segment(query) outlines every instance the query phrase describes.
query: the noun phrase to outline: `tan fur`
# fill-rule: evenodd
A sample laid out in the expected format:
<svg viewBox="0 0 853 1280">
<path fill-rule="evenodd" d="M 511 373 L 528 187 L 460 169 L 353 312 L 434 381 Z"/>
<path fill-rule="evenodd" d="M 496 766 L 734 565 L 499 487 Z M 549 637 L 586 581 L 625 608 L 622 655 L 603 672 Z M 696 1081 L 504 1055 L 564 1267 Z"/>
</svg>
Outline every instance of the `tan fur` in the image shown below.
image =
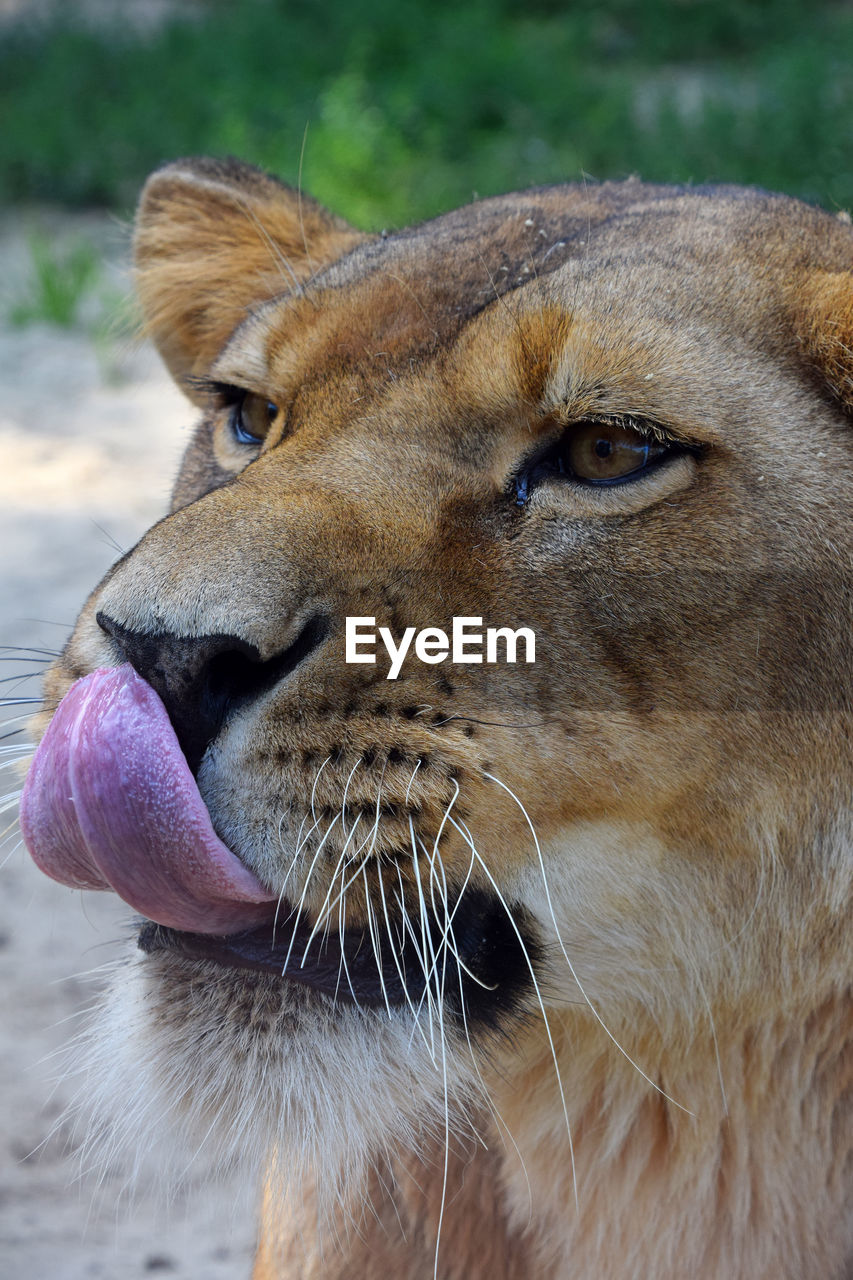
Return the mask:
<svg viewBox="0 0 853 1280">
<path fill-rule="evenodd" d="M 844 404 L 853 402 L 853 300 L 848 273 L 819 271 L 806 282 L 799 299 L 800 308 L 799 327 L 805 349 L 828 380 L 834 392 Z"/>
<path fill-rule="evenodd" d="M 267 660 L 287 648 L 314 608 L 333 619 L 324 644 L 267 696 L 228 721 L 202 761 L 198 782 L 219 834 L 269 886 L 279 887 L 312 810 L 325 822 L 294 863 L 289 883 L 313 918 L 323 911 L 345 843 L 334 815 L 378 812 L 373 857 L 347 898 L 347 924 L 364 922 L 394 884 L 410 903 L 436 880 L 412 852 L 412 832 L 439 856 L 447 885 L 500 894 L 532 927 L 540 952 L 523 1007 L 467 1034 L 448 1021 L 431 1053 L 425 1013 L 333 1010 L 279 983 L 173 957 L 139 958 L 121 975 L 98 1050 L 115 1093 L 132 1060 L 146 1089 L 126 1128 L 214 1130 L 223 1153 L 270 1151 L 256 1280 L 428 1280 L 514 1280 L 838 1277 L 853 1267 L 851 942 L 851 536 L 853 505 L 853 229 L 794 200 L 734 188 L 685 190 L 629 184 L 553 188 L 487 200 L 405 233 L 370 239 L 248 167 L 185 160 L 152 176 L 141 201 L 136 242 L 139 288 L 149 330 L 178 378 L 206 375 L 271 400 L 282 410 L 259 452 L 235 443 L 227 412 L 186 383 L 205 412 L 176 484 L 173 509 L 95 590 L 47 684 L 48 710 L 79 674 L 122 658 L 93 620 L 99 609 L 133 632 L 238 636 Z M 405 664 L 400 680 L 343 661 L 343 617 L 370 615 L 389 628 L 447 626 L 455 614 L 537 631 L 537 663 L 498 667 Z M 599 489 L 560 479 L 534 485 L 524 506 L 513 487 L 527 458 L 588 420 L 634 420 L 693 449 L 630 483 Z"/>
<path fill-rule="evenodd" d="M 240 253 L 244 283 L 251 281 L 252 305 L 303 283 L 317 264 L 344 253 L 365 238 L 319 207 L 310 197 L 294 194 L 286 201 L 287 188 L 259 172 L 235 184 L 233 166 L 226 162 L 196 161 L 185 171 L 177 164 L 148 184 L 140 200 L 137 255 L 146 268 L 139 273 L 138 290 L 149 330 L 157 336 L 164 358 L 177 378 L 207 371 L 213 358 L 248 310 L 245 289 L 235 287 L 233 264 L 235 254 Z M 203 208 L 198 200 L 200 188 L 204 193 Z M 183 383 L 192 395 L 192 382 Z"/>
<path fill-rule="evenodd" d="M 356 1275 L 362 1280 L 416 1280 L 433 1275 L 441 1201 L 464 1200 L 465 1214 L 451 1213 L 442 1227 L 440 1274 L 448 1280 L 461 1280 L 480 1273 L 492 1280 L 508 1280 L 530 1274 L 535 1261 L 523 1230 L 514 1231 L 508 1227 L 501 1196 L 495 1194 L 502 1172 L 497 1154 L 468 1146 L 451 1150 L 447 1192 L 444 1188 L 444 1150 L 434 1143 L 423 1158 L 405 1156 L 392 1168 L 380 1165 L 349 1209 L 346 1222 L 332 1224 L 316 1212 L 314 1197 L 303 1193 L 298 1211 L 283 1210 L 278 1189 L 269 1188 L 265 1197 L 266 1225 L 252 1280 L 273 1280 L 296 1265 L 302 1280 L 347 1280 Z"/>
</svg>

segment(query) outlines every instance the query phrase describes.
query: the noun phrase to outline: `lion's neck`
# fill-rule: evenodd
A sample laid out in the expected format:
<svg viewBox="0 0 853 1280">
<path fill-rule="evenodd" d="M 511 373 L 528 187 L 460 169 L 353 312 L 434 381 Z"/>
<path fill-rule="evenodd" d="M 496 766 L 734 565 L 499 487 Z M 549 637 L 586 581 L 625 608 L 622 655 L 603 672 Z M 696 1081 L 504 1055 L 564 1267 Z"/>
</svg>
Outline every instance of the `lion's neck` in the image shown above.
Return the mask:
<svg viewBox="0 0 853 1280">
<path fill-rule="evenodd" d="M 342 1280 L 356 1274 L 368 1280 L 432 1280 L 438 1219 L 444 1197 L 438 1280 L 515 1280 L 526 1274 L 541 1280 L 643 1280 L 827 1280 L 844 1275 L 853 1253 L 853 1233 L 847 1188 L 853 1140 L 843 1099 L 853 1086 L 853 1020 L 849 995 L 840 992 L 814 1010 L 772 1021 L 716 1019 L 716 1040 L 654 1032 L 619 1037 L 646 1073 L 691 1115 L 657 1092 L 604 1036 L 592 1019 L 579 1014 L 551 1023 L 572 1135 L 570 1144 L 551 1050 L 531 1031 L 522 1070 L 498 1074 L 489 1087 L 505 1132 L 463 1154 L 451 1153 L 446 1187 L 441 1143 L 419 1159 L 408 1153 L 374 1181 L 368 1210 L 333 1224 L 321 1224 L 305 1191 L 284 1207 L 279 1189 L 270 1195 L 255 1280 Z"/>
<path fill-rule="evenodd" d="M 533 1044 L 524 1071 L 495 1089 L 497 1105 L 519 1151 L 507 1144 L 504 1174 L 512 1220 L 520 1226 L 534 1221 L 543 1271 L 558 1280 L 574 1276 L 618 1280 L 654 1276 L 659 1280 L 681 1277 L 840 1277 L 853 1254 L 853 1231 L 845 1177 L 853 1152 L 853 1138 L 842 1101 L 853 1085 L 853 1023 L 849 993 L 840 993 L 817 1008 L 773 1022 L 718 1018 L 715 1038 L 668 1037 L 665 1052 L 660 1032 L 634 1033 L 625 1047 L 673 1103 L 648 1084 L 589 1019 L 575 1014 L 554 1030 L 571 1136 L 569 1140 L 551 1049 Z"/>
</svg>

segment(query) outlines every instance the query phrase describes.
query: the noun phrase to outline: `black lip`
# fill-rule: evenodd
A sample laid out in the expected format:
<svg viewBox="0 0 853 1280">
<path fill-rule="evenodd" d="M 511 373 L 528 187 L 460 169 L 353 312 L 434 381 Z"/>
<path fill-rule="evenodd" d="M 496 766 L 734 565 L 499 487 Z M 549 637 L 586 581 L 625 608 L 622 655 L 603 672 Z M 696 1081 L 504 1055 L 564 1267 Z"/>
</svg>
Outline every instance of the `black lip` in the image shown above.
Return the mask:
<svg viewBox="0 0 853 1280">
<path fill-rule="evenodd" d="M 299 983 L 337 1002 L 366 1007 L 420 1007 L 429 982 L 431 997 L 469 1026 L 482 1023 L 499 1029 L 508 1016 L 523 1011 L 535 989 L 534 975 L 542 960 L 542 949 L 528 914 L 516 904 L 509 913 L 493 894 L 469 887 L 461 898 L 449 904 L 453 943 L 446 945 L 445 925 L 430 915 L 423 929 L 417 916 L 406 929 L 399 918 L 378 922 L 372 937 L 369 929 L 346 929 L 342 938 L 335 927 L 312 938 L 313 924 L 292 911 L 274 923 L 226 937 L 200 935 L 146 922 L 138 935 L 138 946 L 147 954 L 170 951 L 230 968 L 273 974 L 280 980 Z"/>
<path fill-rule="evenodd" d="M 211 936 L 181 931 L 149 922 L 143 925 L 138 937 L 139 948 L 149 954 L 163 950 L 176 951 L 193 958 L 210 960 L 224 967 L 266 972 L 302 984 L 337 1000 L 369 1006 L 401 1005 L 414 995 L 420 975 L 420 990 L 414 997 L 419 998 L 424 986 L 423 967 L 409 938 L 393 955 L 386 935 L 384 950 L 378 939 L 381 967 L 377 962 L 372 939 L 368 931 L 346 930 L 342 943 L 336 928 L 324 934 L 322 930 L 311 940 L 313 926 L 306 920 L 298 920 L 291 914 L 274 923 L 226 937 Z"/>
</svg>

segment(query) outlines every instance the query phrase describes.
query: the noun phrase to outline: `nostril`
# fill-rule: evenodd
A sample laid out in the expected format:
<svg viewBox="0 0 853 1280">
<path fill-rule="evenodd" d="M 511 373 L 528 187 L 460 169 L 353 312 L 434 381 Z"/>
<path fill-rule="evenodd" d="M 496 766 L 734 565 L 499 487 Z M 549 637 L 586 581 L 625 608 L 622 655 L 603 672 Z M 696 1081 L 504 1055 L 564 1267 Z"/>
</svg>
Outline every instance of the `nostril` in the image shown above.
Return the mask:
<svg viewBox="0 0 853 1280">
<path fill-rule="evenodd" d="M 102 630 L 110 636 L 126 660 L 153 687 L 163 701 L 189 766 L 195 774 L 206 749 L 218 734 L 230 712 L 262 695 L 295 669 L 323 640 L 328 632 L 327 618 L 313 614 L 288 646 L 266 660 L 255 646 L 237 636 L 222 634 L 190 637 L 132 631 L 100 611 L 95 618 Z"/>
<path fill-rule="evenodd" d="M 270 659 L 263 659 L 255 647 L 233 637 L 212 637 L 212 639 L 226 641 L 209 660 L 205 673 L 209 696 L 216 701 L 223 701 L 231 705 L 252 699 L 276 684 L 300 664 L 323 640 L 329 631 L 326 619 L 320 615 L 315 615 L 307 621 L 291 644 Z"/>
</svg>

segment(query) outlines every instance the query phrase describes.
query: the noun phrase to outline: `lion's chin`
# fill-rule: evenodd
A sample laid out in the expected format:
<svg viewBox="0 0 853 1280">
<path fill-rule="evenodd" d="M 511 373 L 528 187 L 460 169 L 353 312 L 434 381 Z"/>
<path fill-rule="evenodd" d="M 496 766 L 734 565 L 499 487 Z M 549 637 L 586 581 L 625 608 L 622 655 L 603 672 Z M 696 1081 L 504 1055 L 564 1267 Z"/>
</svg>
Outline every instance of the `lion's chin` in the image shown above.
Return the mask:
<svg viewBox="0 0 853 1280">
<path fill-rule="evenodd" d="M 428 1136 L 450 1127 L 471 1130 L 465 1119 L 479 1090 L 473 1059 L 454 1043 L 455 1033 L 423 1014 L 416 1024 L 409 1009 L 367 1009 L 339 1002 L 271 974 L 233 969 L 168 950 L 147 955 L 137 952 L 117 970 L 89 1032 L 75 1124 L 83 1131 L 83 1161 L 86 1168 L 139 1167 L 155 1154 L 161 1188 L 168 1197 L 202 1165 L 224 1176 L 240 1168 L 246 1180 L 271 1166 L 286 1189 L 311 1180 L 322 1202 L 349 1200 L 363 1184 L 372 1163 L 399 1148 L 418 1149 Z"/>
</svg>

